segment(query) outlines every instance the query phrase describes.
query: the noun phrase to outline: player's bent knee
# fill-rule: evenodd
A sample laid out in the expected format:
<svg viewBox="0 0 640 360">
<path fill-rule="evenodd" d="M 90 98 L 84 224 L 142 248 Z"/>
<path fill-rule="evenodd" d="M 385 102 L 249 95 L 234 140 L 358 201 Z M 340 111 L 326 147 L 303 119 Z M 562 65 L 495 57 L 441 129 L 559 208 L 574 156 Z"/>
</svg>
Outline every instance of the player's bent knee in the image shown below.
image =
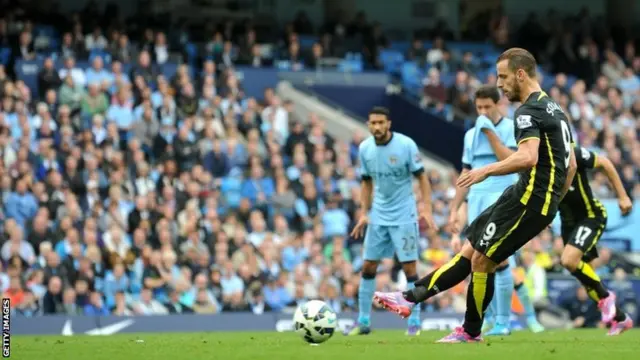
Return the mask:
<svg viewBox="0 0 640 360">
<path fill-rule="evenodd" d="M 475 272 L 484 272 L 486 273 L 491 272 L 495 272 L 496 268 L 497 268 L 497 264 L 482 253 L 475 251 L 471 259 L 472 271 Z"/>
<path fill-rule="evenodd" d="M 462 247 L 462 248 L 459 253 L 461 256 L 471 260 L 475 251 L 473 247 L 469 241 L 466 241 Z"/>
<path fill-rule="evenodd" d="M 415 261 L 409 261 L 411 262 L 406 262 L 402 263 L 402 267 L 406 277 L 412 277 L 417 275 L 417 265 Z"/>
<path fill-rule="evenodd" d="M 583 255 L 583 254 L 580 250 L 576 248 L 571 246 L 567 246 L 564 250 L 561 256 L 561 262 L 562 266 L 571 272 L 576 271 Z"/>
<path fill-rule="evenodd" d="M 378 265 L 379 264 L 377 261 L 373 261 L 365 260 L 364 265 L 363 263 L 362 274 L 363 278 L 367 279 L 371 279 L 376 277 Z"/>
</svg>

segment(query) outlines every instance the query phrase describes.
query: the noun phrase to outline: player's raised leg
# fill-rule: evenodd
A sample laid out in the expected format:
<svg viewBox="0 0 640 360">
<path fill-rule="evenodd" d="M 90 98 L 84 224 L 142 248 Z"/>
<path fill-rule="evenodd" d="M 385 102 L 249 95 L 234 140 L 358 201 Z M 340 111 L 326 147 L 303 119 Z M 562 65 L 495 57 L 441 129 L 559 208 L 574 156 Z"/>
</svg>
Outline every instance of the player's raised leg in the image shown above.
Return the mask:
<svg viewBox="0 0 640 360">
<path fill-rule="evenodd" d="M 589 263 L 592 260 L 596 257 L 595 246 L 604 228 L 604 223 L 598 225 L 597 220 L 587 219 L 574 228 L 569 236 L 561 258 L 562 265 L 571 272 L 574 277 L 586 288 L 589 295 L 592 299 L 598 303 L 598 307 L 602 314 L 602 321 L 607 324 L 612 324 L 611 328 L 610 335 L 616 335 L 626 330 L 632 323 L 630 319 L 620 308 L 616 303 L 616 295 L 605 288 L 601 280 Z"/>
<path fill-rule="evenodd" d="M 407 335 L 411 336 L 415 336 L 420 335 L 421 331 L 421 319 L 420 315 L 421 311 L 421 307 L 419 303 L 417 306 L 413 306 L 408 321 Z M 407 262 L 403 262 L 403 269 L 405 273 L 407 280 L 407 290 L 411 290 L 415 287 L 415 283 L 418 279 L 416 265 L 416 261 L 411 261 Z"/>
<path fill-rule="evenodd" d="M 552 221 L 553 217 L 538 214 L 523 207 L 517 199 L 507 192 L 501 199 L 483 213 L 470 227 L 469 236 L 475 250 L 472 257 L 472 274 L 467 293 L 467 307 L 463 326 L 438 342 L 447 343 L 477 342 L 482 340 L 480 335 L 484 314 L 494 293 L 495 287 L 495 273 L 499 265 L 512 255 L 522 246 L 541 231 Z M 484 230 L 477 231 L 482 228 L 484 223 Z"/>
<path fill-rule="evenodd" d="M 415 282 L 415 287 L 404 292 L 394 292 L 388 293 L 376 292 L 374 299 L 382 306 L 386 309 L 399 315 L 404 318 L 409 317 L 415 304 L 418 304 L 434 296 L 455 286 L 467 278 L 471 271 L 471 258 L 473 251 L 471 244 L 467 242 L 456 256 L 444 265 L 433 271 L 426 276 Z"/>
<path fill-rule="evenodd" d="M 482 341 L 481 330 L 484 314 L 493 296 L 495 284 L 495 271 L 497 264 L 479 252 L 475 251 L 472 257 L 472 269 L 471 280 L 467 292 L 467 307 L 463 326 L 455 329 L 453 333 L 439 340 L 440 343 L 447 343 L 478 342 Z"/>
</svg>

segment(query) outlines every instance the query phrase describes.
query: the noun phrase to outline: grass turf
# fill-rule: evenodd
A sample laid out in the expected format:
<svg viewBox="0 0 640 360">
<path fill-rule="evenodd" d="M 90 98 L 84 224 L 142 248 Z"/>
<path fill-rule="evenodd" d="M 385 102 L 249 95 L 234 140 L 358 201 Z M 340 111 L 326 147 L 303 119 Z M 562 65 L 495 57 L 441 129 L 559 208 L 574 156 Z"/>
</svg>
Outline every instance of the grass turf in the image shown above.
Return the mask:
<svg viewBox="0 0 640 360">
<path fill-rule="evenodd" d="M 184 360 L 245 360 L 268 359 L 281 360 L 298 359 L 307 360 L 320 359 L 381 360 L 409 358 L 450 360 L 457 359 L 492 360 L 503 359 L 526 360 L 560 359 L 567 360 L 640 359 L 640 330 L 633 330 L 617 337 L 607 337 L 603 330 L 548 331 L 539 335 L 521 331 L 508 337 L 487 338 L 482 344 L 437 344 L 433 342 L 443 336 L 444 332 L 424 331 L 420 337 L 408 338 L 400 331 L 376 331 L 369 336 L 349 337 L 337 334 L 327 342 L 318 346 L 311 346 L 303 342 L 299 336 L 293 333 L 264 332 L 152 334 L 121 334 L 110 336 L 14 336 L 11 340 L 11 358 L 35 360 L 87 360 L 91 359 L 128 360 L 163 359 Z"/>
</svg>

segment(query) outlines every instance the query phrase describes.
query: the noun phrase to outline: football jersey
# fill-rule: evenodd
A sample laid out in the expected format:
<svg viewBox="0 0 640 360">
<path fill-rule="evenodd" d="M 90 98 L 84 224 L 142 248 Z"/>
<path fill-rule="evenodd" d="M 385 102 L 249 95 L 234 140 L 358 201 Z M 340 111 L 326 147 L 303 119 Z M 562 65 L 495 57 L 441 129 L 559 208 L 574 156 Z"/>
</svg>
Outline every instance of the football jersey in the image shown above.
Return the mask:
<svg viewBox="0 0 640 360">
<path fill-rule="evenodd" d="M 487 137 L 484 133 L 479 133 L 476 137 L 476 132 L 481 130 L 474 127 L 466 132 L 464 140 L 464 145 L 462 161 L 463 167 L 469 169 L 475 169 L 493 163 L 498 162 L 498 158 L 492 148 Z M 518 178 L 517 174 L 507 174 L 509 175 L 490 177 L 479 183 L 472 185 L 470 189 L 470 194 L 480 192 L 502 192 L 508 187 L 514 184 Z M 515 150 L 517 146 L 515 139 L 513 120 L 506 118 L 502 118 L 495 126 L 497 136 L 504 145 Z"/>
<path fill-rule="evenodd" d="M 580 146 L 575 146 L 574 151 L 577 163 L 577 171 L 571 186 L 559 206 L 561 222 L 565 225 L 572 225 L 586 218 L 606 218 L 607 216 L 605 208 L 598 200 L 594 198 L 588 179 L 588 171 L 597 167 L 597 158 L 596 154 Z"/>
<path fill-rule="evenodd" d="M 568 170 L 572 148 L 572 137 L 567 118 L 560 106 L 551 99 L 544 91 L 532 93 L 528 98 L 516 111 L 514 120 L 516 139 L 518 146 L 525 140 L 536 138 L 540 140 L 538 152 L 538 163 L 533 167 L 522 172 L 514 190 L 519 194 L 521 203 L 531 210 L 536 211 L 545 216 L 556 213 L 560 201 Z"/>
<path fill-rule="evenodd" d="M 388 142 L 384 144 L 376 144 L 374 137 L 372 136 L 362 142 L 359 148 L 360 171 L 363 179 L 371 179 L 373 183 L 373 197 L 369 217 L 369 223 L 379 225 L 394 225 L 410 223 L 417 221 L 417 212 L 416 201 L 413 189 L 413 176 L 419 174 L 425 170 L 416 144 L 410 137 L 394 132 Z"/>
</svg>

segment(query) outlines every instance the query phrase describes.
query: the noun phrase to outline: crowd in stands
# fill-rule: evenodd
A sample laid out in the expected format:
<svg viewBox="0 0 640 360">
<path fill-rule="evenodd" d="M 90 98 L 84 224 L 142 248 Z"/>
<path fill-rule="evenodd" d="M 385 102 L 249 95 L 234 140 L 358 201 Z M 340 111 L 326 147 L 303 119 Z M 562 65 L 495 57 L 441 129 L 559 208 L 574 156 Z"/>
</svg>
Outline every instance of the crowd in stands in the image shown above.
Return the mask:
<svg viewBox="0 0 640 360">
<path fill-rule="evenodd" d="M 270 66 L 277 57 L 265 56 L 256 31 L 227 21 L 193 53 L 185 47 L 189 34 L 183 28 L 167 33 L 150 28 L 135 32 L 85 21 L 92 18 L 90 8 L 83 16 L 73 16 L 70 24 L 56 17 L 58 37 L 36 34 L 36 23 L 19 11 L 8 11 L 0 21 L 0 45 L 11 47 L 11 56 L 0 70 L 0 196 L 3 204 L 0 215 L 0 291 L 11 300 L 17 314 L 150 315 L 172 313 L 217 313 L 223 311 L 282 311 L 308 299 L 322 298 L 337 311 L 355 310 L 363 243 L 347 236 L 353 222 L 361 214 L 357 149 L 365 134 L 355 134 L 351 143 L 336 140 L 325 131 L 323 120 L 312 114 L 308 119 L 297 119 L 291 103 L 268 88 L 259 99 L 247 96 L 234 70 L 235 65 Z M 640 156 L 635 129 L 637 80 L 626 64 L 609 53 L 612 59 L 603 66 L 594 88 L 579 80 L 570 87 L 561 74 L 548 92 L 570 111 L 583 145 L 600 147 L 620 166 L 629 189 L 636 191 Z M 303 16 L 290 25 L 279 43 L 281 58 L 311 66 L 321 57 L 341 55 L 364 43 L 363 57 L 369 66 L 377 67 L 377 50 L 388 42 L 377 25 L 370 26 L 362 15 L 350 24 L 340 22 L 329 25 L 317 44 L 302 50 L 296 34 L 312 32 Z M 410 54 L 436 64 L 424 89 L 437 107 L 446 102 L 457 102 L 463 110 L 472 112 L 472 61 L 449 65 L 446 51 L 438 55 L 432 50 Z M 445 225 L 454 188 L 442 173 L 431 171 L 435 218 L 442 231 L 421 234 L 421 275 L 449 260 L 451 254 Z M 463 285 L 426 303 L 426 311 L 463 312 Z M 15 61 L 43 58 L 35 91 L 11 74 Z M 391 258 L 380 267 L 378 290 L 402 287 L 405 279 Z M 548 230 L 528 245 L 531 254 L 555 254 L 559 242 Z M 447 90 L 437 85 L 438 72 L 459 70 L 454 86 Z M 158 68 L 181 57 L 185 60 L 174 76 L 166 77 Z M 597 176 L 595 191 L 605 197 L 610 191 Z M 551 269 L 558 264 L 558 253 L 548 257 L 545 267 Z M 86 69 L 76 66 L 79 60 L 88 60 L 92 66 Z M 436 40 L 436 47 L 446 47 L 444 40 Z M 436 39 L 448 39 L 446 34 L 435 33 Z"/>
<path fill-rule="evenodd" d="M 524 47 L 532 51 L 541 64 L 540 79 L 549 95 L 565 109 L 571 120 L 579 143 L 586 148 L 609 157 L 622 175 L 625 187 L 631 196 L 640 195 L 640 144 L 637 140 L 639 127 L 637 119 L 640 114 L 640 56 L 635 38 L 626 34 L 619 34 L 619 29 L 604 29 L 604 22 L 589 16 L 588 10 L 583 10 L 577 16 L 561 18 L 556 12 L 550 11 L 542 20 L 534 14 L 530 15 L 517 32 L 507 37 L 512 40 L 504 44 Z M 418 38 L 408 51 L 407 58 L 417 58 L 431 66 L 425 77 L 422 102 L 436 113 L 443 113 L 445 104 L 452 105 L 455 110 L 453 120 L 471 127 L 475 114 L 472 95 L 481 83 L 495 83 L 495 73 L 489 72 L 484 79 L 472 52 L 461 54 L 451 54 L 442 38 L 436 38 L 431 49 L 424 49 Z M 606 178 L 596 175 L 594 185 L 595 194 L 600 197 L 609 197 L 613 195 L 606 185 Z M 502 27 L 491 21 L 489 29 L 495 39 L 500 31 L 508 31 L 508 21 Z M 508 104 L 504 101 L 504 114 L 512 116 L 518 104 Z M 441 77 L 451 73 L 455 74 L 453 82 L 449 85 L 444 84 Z"/>
</svg>

